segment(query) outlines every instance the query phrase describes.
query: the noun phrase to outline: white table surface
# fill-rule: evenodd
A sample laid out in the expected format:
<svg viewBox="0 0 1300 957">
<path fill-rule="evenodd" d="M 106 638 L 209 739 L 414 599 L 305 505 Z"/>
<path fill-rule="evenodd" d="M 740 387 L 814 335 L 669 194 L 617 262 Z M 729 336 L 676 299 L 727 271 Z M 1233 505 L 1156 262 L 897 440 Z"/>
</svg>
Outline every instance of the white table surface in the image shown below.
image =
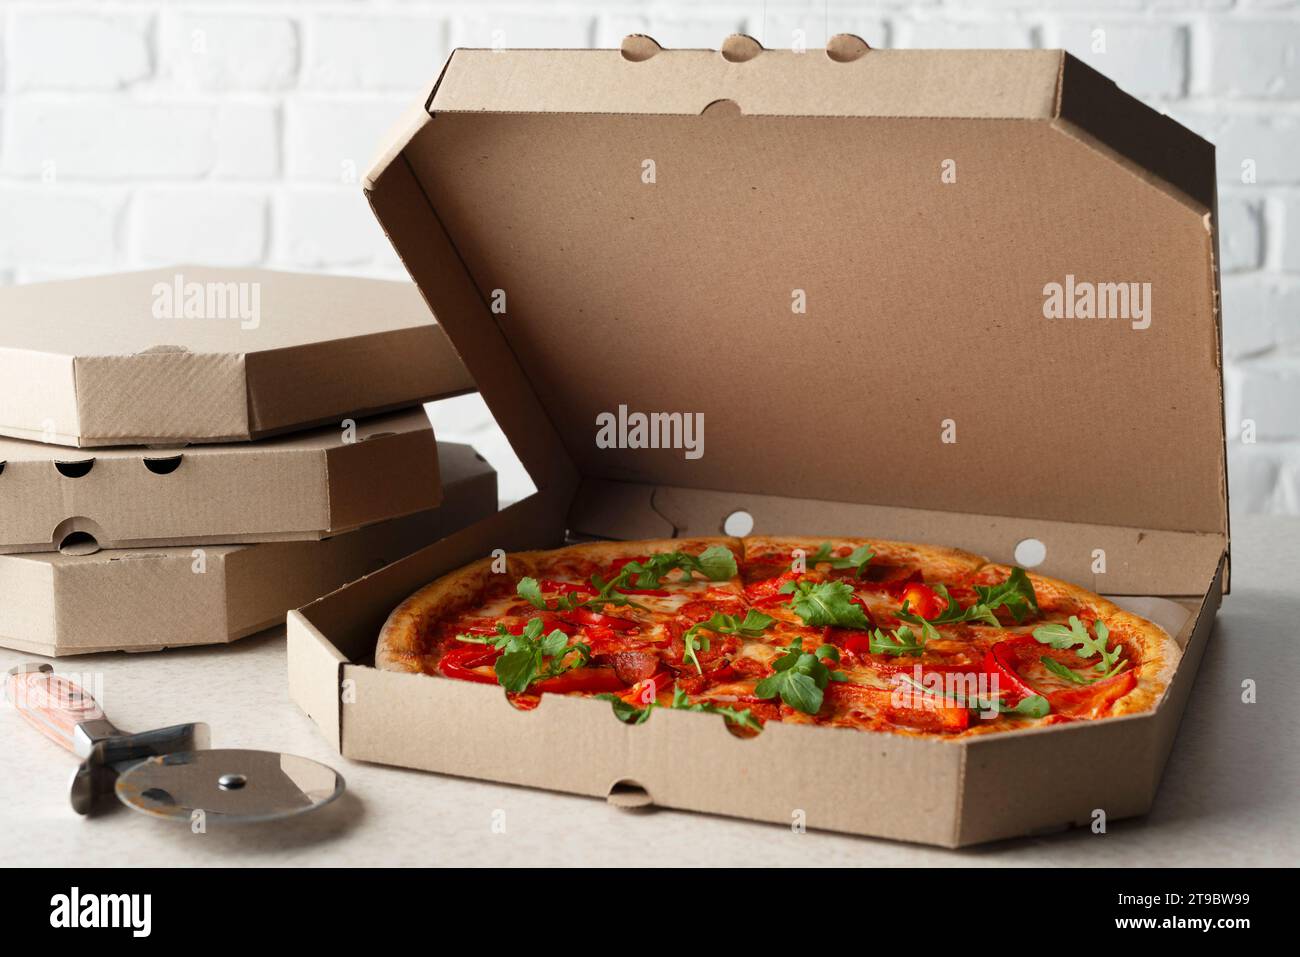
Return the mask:
<svg viewBox="0 0 1300 957">
<path fill-rule="evenodd" d="M 348 790 L 340 802 L 291 822 L 192 834 L 187 826 L 155 821 L 116 805 L 89 819 L 74 814 L 67 801 L 67 780 L 76 760 L 32 731 L 9 707 L 0 710 L 0 865 L 562 865 L 575 864 L 712 865 L 1295 865 L 1300 863 L 1300 752 L 1295 739 L 1300 700 L 1300 518 L 1243 517 L 1233 523 L 1233 593 L 1224 601 L 1153 811 L 1146 818 L 1112 822 L 1105 836 L 1079 830 L 955 851 L 816 832 L 795 835 L 789 828 L 667 810 L 623 811 L 596 800 L 346 761 L 331 751 L 310 721 L 287 698 L 283 636 L 265 634 L 227 646 L 136 655 L 108 654 L 56 660 L 56 670 L 102 674 L 106 710 L 119 726 L 135 731 L 195 719 L 210 723 L 214 747 L 248 747 L 302 754 L 336 766 L 347 778 Z M 1241 682 L 1248 677 L 1258 682 L 1258 703 L 1241 703 Z M 34 657 L 0 649 L 0 670 Z"/>
</svg>

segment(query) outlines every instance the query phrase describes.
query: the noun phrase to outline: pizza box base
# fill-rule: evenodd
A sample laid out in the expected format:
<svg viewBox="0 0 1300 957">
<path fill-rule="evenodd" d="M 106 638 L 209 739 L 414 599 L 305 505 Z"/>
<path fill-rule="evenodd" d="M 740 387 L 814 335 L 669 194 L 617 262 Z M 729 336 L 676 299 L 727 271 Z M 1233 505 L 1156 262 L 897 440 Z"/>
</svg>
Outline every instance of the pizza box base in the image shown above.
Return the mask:
<svg viewBox="0 0 1300 957">
<path fill-rule="evenodd" d="M 386 521 L 319 541 L 107 550 L 88 555 L 41 554 L 0 556 L 0 645 L 41 655 L 59 656 L 108 651 L 153 651 L 168 647 L 227 643 L 283 622 L 285 612 L 497 511 L 496 472 L 467 445 L 442 443 L 437 447 L 445 486 L 442 507 Z"/>
<path fill-rule="evenodd" d="M 952 847 L 1093 824 L 1101 811 L 1108 821 L 1143 814 L 1150 808 L 1222 596 L 1225 556 L 1216 542 L 1182 540 L 1179 578 L 1203 581 L 1201 589 L 1173 595 L 1189 614 L 1176 639 L 1185 652 L 1167 694 L 1151 713 L 952 741 L 773 723 L 753 740 L 734 737 L 720 718 L 661 709 L 639 727 L 619 723 L 606 702 L 548 694 L 534 711 L 517 711 L 498 688 L 436 677 L 380 671 L 372 666 L 378 632 L 391 609 L 424 584 L 497 548 L 513 551 L 564 544 L 564 498 L 544 491 L 288 615 L 289 694 L 346 758 L 606 798 L 615 804 L 654 805 L 841 832 Z M 1048 554 L 1090 544 L 1099 530 L 1085 526 L 885 508 L 831 509 L 814 527 L 798 526 L 800 502 L 786 512 L 766 501 L 755 533 L 861 534 L 959 545 L 1008 562 L 1007 544 L 1030 535 L 1048 543 Z M 717 534 L 724 514 L 703 503 L 700 519 L 677 528 L 680 535 Z M 1122 573 L 1113 580 L 1119 593 L 1132 594 Z"/>
</svg>

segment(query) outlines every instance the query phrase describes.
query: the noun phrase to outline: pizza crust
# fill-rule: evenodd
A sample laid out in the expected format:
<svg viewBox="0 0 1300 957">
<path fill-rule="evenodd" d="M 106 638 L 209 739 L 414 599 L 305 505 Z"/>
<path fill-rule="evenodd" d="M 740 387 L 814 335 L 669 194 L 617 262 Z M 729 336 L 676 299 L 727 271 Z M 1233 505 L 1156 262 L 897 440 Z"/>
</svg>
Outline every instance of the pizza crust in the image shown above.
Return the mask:
<svg viewBox="0 0 1300 957">
<path fill-rule="evenodd" d="M 939 580 L 946 576 L 970 574 L 989 562 L 986 558 L 958 549 L 872 538 L 827 538 L 782 536 L 776 537 L 751 536 L 744 539 L 745 559 L 750 560 L 766 554 L 781 553 L 789 557 L 795 548 L 800 549 L 808 555 L 815 553 L 822 544 L 829 541 L 834 549 L 843 546 L 856 548 L 866 544 L 874 554 L 873 562 L 889 565 L 920 565 L 923 569 L 923 576 L 929 579 Z"/>
</svg>

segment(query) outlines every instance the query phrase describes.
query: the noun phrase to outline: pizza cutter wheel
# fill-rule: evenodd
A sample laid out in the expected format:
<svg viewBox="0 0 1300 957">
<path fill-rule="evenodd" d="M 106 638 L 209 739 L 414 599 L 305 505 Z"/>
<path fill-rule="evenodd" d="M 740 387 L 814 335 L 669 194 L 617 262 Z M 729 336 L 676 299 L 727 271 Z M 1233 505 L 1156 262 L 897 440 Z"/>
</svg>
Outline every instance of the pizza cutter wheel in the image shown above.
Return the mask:
<svg viewBox="0 0 1300 957">
<path fill-rule="evenodd" d="M 70 799 L 74 810 L 86 815 L 110 792 L 131 809 L 156 817 L 190 821 L 201 811 L 207 821 L 250 822 L 278 820 L 318 808 L 337 798 L 345 788 L 343 777 L 329 767 L 307 758 L 275 752 L 235 749 L 208 749 L 209 734 L 207 724 L 188 723 L 135 734 L 124 733 L 109 722 L 96 700 L 71 680 L 54 674 L 49 664 L 23 664 L 9 670 L 5 688 L 7 697 L 21 715 L 41 733 L 84 759 L 71 778 Z"/>
</svg>

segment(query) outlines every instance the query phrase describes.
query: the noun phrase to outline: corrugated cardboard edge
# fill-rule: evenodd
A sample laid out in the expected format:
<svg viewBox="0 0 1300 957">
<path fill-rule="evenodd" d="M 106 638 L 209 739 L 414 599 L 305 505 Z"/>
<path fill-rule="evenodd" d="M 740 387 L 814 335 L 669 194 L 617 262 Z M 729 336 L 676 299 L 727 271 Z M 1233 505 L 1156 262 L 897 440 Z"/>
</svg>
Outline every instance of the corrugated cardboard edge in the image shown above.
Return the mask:
<svg viewBox="0 0 1300 957">
<path fill-rule="evenodd" d="M 397 434 L 378 433 L 326 451 L 322 461 L 328 498 L 329 534 L 336 534 L 390 518 L 408 515 L 440 505 L 444 499 L 440 480 L 438 447 L 431 429 Z M 386 491 L 381 498 L 374 494 L 376 476 L 382 476 Z"/>
<path fill-rule="evenodd" d="M 443 330 L 433 323 L 398 330 L 280 350 L 271 350 L 246 356 L 248 436 L 258 439 L 338 422 L 345 418 L 371 417 L 430 401 L 475 392 L 475 384 Z M 415 369 L 392 357 L 422 356 L 422 363 Z M 328 410 L 325 415 L 309 415 L 308 407 Z M 331 371 L 345 365 L 350 369 L 345 377 Z M 311 394 L 311 401 L 306 406 L 297 397 Z"/>
<path fill-rule="evenodd" d="M 7 402 L 0 412 L 0 431 L 16 437 L 65 445 L 74 445 L 79 432 L 75 363 L 71 357 L 11 348 L 0 348 L 0 378 L 15 382 L 29 381 L 32 385 L 15 401 Z M 22 428 L 21 422 L 43 421 L 43 429 Z M 54 389 L 42 388 L 40 384 L 61 381 L 65 384 Z"/>
<path fill-rule="evenodd" d="M 192 436 L 210 441 L 250 436 L 247 396 L 247 370 L 243 354 L 198 354 L 178 349 L 123 356 L 79 356 L 74 362 L 80 445 L 134 444 L 140 432 L 154 439 L 185 441 Z M 129 422 L 137 428 L 120 429 L 120 422 Z"/>
</svg>

